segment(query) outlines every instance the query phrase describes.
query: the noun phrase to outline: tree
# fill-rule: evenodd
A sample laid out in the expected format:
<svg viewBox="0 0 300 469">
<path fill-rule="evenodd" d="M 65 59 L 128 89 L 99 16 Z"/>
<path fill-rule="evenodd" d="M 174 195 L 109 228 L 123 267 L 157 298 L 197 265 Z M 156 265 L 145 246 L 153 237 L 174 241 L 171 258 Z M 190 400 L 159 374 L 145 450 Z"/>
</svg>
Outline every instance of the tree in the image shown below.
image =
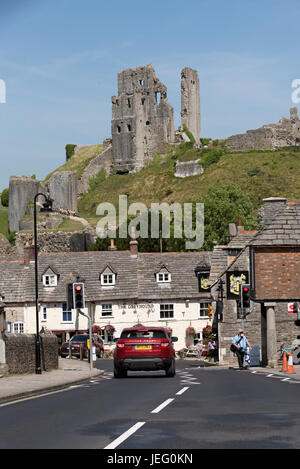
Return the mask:
<svg viewBox="0 0 300 469">
<path fill-rule="evenodd" d="M 1 202 L 2 206 L 7 207 L 8 207 L 9 203 L 9 189 L 7 188 L 3 190 L 1 194 Z"/>
<path fill-rule="evenodd" d="M 200 200 L 194 201 L 204 203 L 204 241 L 203 250 L 211 250 L 215 241 L 219 244 L 227 244 L 228 240 L 228 227 L 229 223 L 237 223 L 240 216 L 244 227 L 249 230 L 253 229 L 257 229 L 258 225 L 257 217 L 255 213 L 256 209 L 252 203 L 250 197 L 239 185 L 233 184 L 227 185 L 221 185 L 211 188 L 206 195 Z"/>
</svg>

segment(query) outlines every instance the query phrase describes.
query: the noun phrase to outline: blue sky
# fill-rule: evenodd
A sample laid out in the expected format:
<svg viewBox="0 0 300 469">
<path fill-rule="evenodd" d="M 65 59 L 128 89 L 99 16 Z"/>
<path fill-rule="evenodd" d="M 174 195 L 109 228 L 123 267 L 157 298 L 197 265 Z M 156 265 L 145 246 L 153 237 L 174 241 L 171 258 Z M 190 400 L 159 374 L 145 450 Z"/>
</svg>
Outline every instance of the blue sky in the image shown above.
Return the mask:
<svg viewBox="0 0 300 469">
<path fill-rule="evenodd" d="M 99 0 L 0 0 L 0 79 L 6 83 L 6 103 L 0 103 L 0 155 L 1 159 L 0 190 L 8 186 L 10 175 L 34 174 L 41 179 L 65 161 L 65 143 L 86 144 L 102 143 L 103 138 L 110 137 L 111 96 L 117 94 L 117 72 L 124 69 L 152 63 L 158 77 L 168 87 L 168 98 L 174 108 L 175 128 L 180 125 L 180 70 L 186 66 L 197 69 L 199 74 L 201 102 L 201 133 L 203 137 L 222 138 L 273 122 L 277 122 L 283 115 L 288 116 L 291 105 L 291 81 L 300 77 L 299 56 L 298 52 L 300 5 L 299 0 L 154 0 L 152 2 L 115 0 L 110 2 Z"/>
</svg>

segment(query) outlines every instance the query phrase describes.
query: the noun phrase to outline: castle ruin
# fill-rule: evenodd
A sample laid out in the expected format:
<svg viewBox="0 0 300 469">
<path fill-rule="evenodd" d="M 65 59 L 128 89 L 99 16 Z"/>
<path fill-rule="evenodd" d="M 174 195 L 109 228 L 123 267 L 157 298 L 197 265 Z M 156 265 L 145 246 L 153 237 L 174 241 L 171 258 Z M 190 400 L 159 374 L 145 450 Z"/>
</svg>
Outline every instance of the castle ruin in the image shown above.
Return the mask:
<svg viewBox="0 0 300 469">
<path fill-rule="evenodd" d="M 276 124 L 267 124 L 257 129 L 247 131 L 246 133 L 234 135 L 225 140 L 226 144 L 230 151 L 266 150 L 300 144 L 300 121 L 298 115 L 297 107 L 290 108 L 290 119 L 283 117 Z"/>
<path fill-rule="evenodd" d="M 173 107 L 168 103 L 166 86 L 159 81 L 152 66 L 148 65 L 139 68 L 122 71 L 118 73 L 118 96 L 112 96 L 112 120 L 111 125 L 112 133 L 113 165 L 117 173 L 124 173 L 141 170 L 157 153 L 165 153 L 168 143 L 174 142 L 174 130 Z"/>
</svg>

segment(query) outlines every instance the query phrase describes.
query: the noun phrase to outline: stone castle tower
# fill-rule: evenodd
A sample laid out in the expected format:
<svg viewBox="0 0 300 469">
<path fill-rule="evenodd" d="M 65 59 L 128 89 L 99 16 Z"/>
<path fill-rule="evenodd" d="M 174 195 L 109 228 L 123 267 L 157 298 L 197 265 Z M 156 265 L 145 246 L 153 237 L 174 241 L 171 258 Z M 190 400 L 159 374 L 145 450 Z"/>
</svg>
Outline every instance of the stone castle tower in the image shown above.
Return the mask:
<svg viewBox="0 0 300 469">
<path fill-rule="evenodd" d="M 200 101 L 199 80 L 197 71 L 187 67 L 182 70 L 181 75 L 181 123 L 186 126 L 193 135 L 198 146 L 200 143 Z"/>
<path fill-rule="evenodd" d="M 156 154 L 165 152 L 168 143 L 174 142 L 174 126 L 173 109 L 167 98 L 167 88 L 156 76 L 152 65 L 140 67 L 119 72 L 118 77 L 118 96 L 112 96 L 112 120 L 111 124 L 112 132 L 113 166 L 117 173 L 123 173 L 137 171 L 143 168 Z"/>
</svg>

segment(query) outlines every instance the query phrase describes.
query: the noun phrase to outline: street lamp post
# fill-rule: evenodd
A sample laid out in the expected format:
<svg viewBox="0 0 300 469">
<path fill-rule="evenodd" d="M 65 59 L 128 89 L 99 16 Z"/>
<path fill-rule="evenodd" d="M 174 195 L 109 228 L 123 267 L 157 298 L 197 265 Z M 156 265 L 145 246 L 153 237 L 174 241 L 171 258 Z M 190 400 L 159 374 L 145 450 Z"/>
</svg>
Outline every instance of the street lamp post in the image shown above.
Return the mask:
<svg viewBox="0 0 300 469">
<path fill-rule="evenodd" d="M 39 324 L 39 316 L 38 293 L 38 260 L 37 239 L 37 215 L 36 204 L 38 196 L 42 196 L 45 198 L 44 209 L 46 211 L 52 211 L 52 203 L 51 199 L 42 193 L 37 193 L 34 198 L 34 242 L 35 264 L 35 296 L 36 318 L 36 374 L 42 374 L 41 365 L 40 343 Z"/>
</svg>

